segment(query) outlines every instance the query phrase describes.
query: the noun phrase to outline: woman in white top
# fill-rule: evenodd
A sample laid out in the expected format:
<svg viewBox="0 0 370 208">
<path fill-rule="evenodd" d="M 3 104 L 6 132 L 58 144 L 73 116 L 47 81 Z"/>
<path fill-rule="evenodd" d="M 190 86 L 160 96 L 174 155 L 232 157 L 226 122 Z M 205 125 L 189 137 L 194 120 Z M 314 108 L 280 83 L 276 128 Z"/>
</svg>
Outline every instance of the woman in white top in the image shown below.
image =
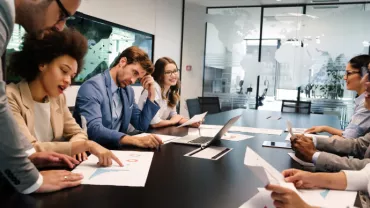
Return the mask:
<svg viewBox="0 0 370 208">
<path fill-rule="evenodd" d="M 150 123 L 152 128 L 156 128 L 174 125 L 181 124 L 185 123 L 188 119 L 182 116 L 177 114 L 176 110 L 176 106 L 180 99 L 179 91 L 180 89 L 179 71 L 177 66 L 175 62 L 170 58 L 166 57 L 162 57 L 156 61 L 155 65 L 155 69 L 152 75 L 155 81 L 156 93 L 155 101 L 160 105 L 160 109 Z M 141 109 L 146 100 L 149 93 L 145 90 L 142 94 L 139 100 L 139 106 Z M 195 123 L 190 126 L 193 127 L 199 127 L 200 123 Z"/>
<path fill-rule="evenodd" d="M 367 197 L 370 190 L 370 164 L 367 164 L 362 170 L 358 171 L 343 171 L 335 173 L 313 173 L 295 169 L 290 169 L 283 171 L 286 182 L 290 182 L 294 183 L 297 188 L 304 189 L 310 189 L 314 188 L 355 191 L 359 191 L 366 192 Z M 314 207 L 309 205 L 300 198 L 297 193 L 290 189 L 280 186 L 270 184 L 266 186 L 266 189 L 272 191 L 271 197 L 274 201 L 274 205 L 277 207 L 286 208 L 293 208 L 297 207 L 302 208 L 310 208 Z M 366 207 L 369 207 L 370 205 L 367 201 L 366 203 Z"/>
<path fill-rule="evenodd" d="M 70 85 L 72 80 L 81 70 L 83 63 L 83 58 L 87 51 L 87 41 L 78 31 L 70 29 L 66 29 L 61 32 L 56 31 L 46 34 L 43 39 L 39 39 L 29 34 L 25 36 L 21 51 L 14 52 L 10 60 L 9 69 L 16 75 L 20 76 L 23 80 L 17 84 L 9 84 L 6 90 L 10 106 L 14 116 L 22 132 L 33 145 L 36 151 L 52 151 L 76 157 L 80 161 L 87 159 L 85 151 L 88 151 L 95 155 L 99 158 L 99 165 L 106 166 L 110 166 L 113 159 L 121 166 L 123 165 L 112 152 L 92 141 L 88 140 L 87 135 L 76 122 L 68 109 L 63 91 Z"/>
</svg>

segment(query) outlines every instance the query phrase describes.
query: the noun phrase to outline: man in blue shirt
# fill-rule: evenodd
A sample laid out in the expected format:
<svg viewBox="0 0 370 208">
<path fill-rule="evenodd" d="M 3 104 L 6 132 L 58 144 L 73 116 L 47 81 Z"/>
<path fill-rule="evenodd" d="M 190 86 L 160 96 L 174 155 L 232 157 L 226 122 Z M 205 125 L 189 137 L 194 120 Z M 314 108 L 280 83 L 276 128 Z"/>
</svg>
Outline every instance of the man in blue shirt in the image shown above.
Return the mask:
<svg viewBox="0 0 370 208">
<path fill-rule="evenodd" d="M 131 145 L 146 148 L 155 148 L 162 144 L 161 139 L 154 135 L 149 135 L 142 137 L 134 136 L 130 136 L 126 134 L 130 122 L 137 130 L 145 131 L 148 129 L 150 122 L 160 108 L 154 101 L 155 97 L 155 90 L 153 77 L 150 75 L 154 71 L 154 67 L 147 54 L 137 47 L 133 46 L 126 49 L 118 56 L 112 65 L 112 68 L 107 70 L 100 74 L 95 76 L 84 83 L 80 88 L 77 96 L 74 116 L 78 120 L 81 115 L 85 117 L 87 121 L 87 130 L 89 138 L 102 145 L 117 148 L 123 145 Z M 134 99 L 134 91 L 130 85 L 136 82 L 137 79 L 141 79 L 141 84 L 149 93 L 148 98 L 142 110 L 140 110 Z"/>
</svg>

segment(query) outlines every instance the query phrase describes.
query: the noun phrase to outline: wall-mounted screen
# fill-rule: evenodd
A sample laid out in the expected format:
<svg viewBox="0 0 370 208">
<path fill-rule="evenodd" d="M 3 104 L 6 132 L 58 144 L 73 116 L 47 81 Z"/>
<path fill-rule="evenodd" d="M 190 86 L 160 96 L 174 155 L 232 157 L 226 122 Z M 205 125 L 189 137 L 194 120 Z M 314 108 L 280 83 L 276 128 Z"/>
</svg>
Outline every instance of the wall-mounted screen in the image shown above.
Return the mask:
<svg viewBox="0 0 370 208">
<path fill-rule="evenodd" d="M 150 58 L 153 59 L 154 36 L 150 34 L 110 22 L 87 15 L 78 12 L 66 22 L 67 27 L 71 27 L 75 28 L 83 34 L 87 38 L 89 47 L 87 55 L 85 57 L 85 64 L 81 72 L 74 80 L 74 84 L 80 84 L 97 74 L 98 74 L 109 68 L 110 65 L 117 56 L 125 49 L 131 46 L 137 46 L 147 52 Z M 8 46 L 7 47 L 7 59 L 8 61 L 12 53 L 12 52 L 20 50 L 22 41 L 25 31 L 20 25 L 15 25 L 12 37 Z M 7 71 L 7 82 L 17 82 L 21 79 L 13 74 L 11 71 Z"/>
</svg>

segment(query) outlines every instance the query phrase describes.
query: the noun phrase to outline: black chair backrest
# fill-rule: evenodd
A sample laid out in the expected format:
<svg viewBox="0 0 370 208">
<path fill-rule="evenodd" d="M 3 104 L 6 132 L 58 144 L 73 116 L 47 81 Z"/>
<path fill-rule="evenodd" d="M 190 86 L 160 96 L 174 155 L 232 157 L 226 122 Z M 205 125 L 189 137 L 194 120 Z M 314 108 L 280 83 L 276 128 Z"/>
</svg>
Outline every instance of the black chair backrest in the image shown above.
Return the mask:
<svg viewBox="0 0 370 208">
<path fill-rule="evenodd" d="M 198 97 L 199 102 L 200 106 L 201 113 L 208 112 L 210 114 L 218 113 L 221 112 L 220 104 L 219 99 L 219 97 Z"/>
<path fill-rule="evenodd" d="M 199 102 L 197 98 L 193 98 L 195 99 L 187 99 L 186 101 L 187 107 L 189 114 L 190 119 L 192 116 L 193 118 L 193 116 L 201 113 Z"/>
<path fill-rule="evenodd" d="M 281 112 L 288 112 L 295 113 L 310 114 L 311 112 L 311 102 L 302 101 L 288 100 L 282 100 L 282 103 Z"/>
</svg>

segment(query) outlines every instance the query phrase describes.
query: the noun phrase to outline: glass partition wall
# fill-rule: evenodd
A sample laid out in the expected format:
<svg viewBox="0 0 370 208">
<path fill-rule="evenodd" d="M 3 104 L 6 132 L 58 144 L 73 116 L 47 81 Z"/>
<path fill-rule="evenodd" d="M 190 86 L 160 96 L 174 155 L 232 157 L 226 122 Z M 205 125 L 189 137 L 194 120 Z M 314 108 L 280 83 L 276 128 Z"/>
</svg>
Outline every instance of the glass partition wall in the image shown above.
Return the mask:
<svg viewBox="0 0 370 208">
<path fill-rule="evenodd" d="M 362 54 L 369 54 L 370 28 L 367 21 L 370 17 L 370 9 L 369 4 L 360 3 L 354 4 L 311 5 L 302 5 L 218 8 L 208 8 L 206 18 L 205 62 L 203 84 L 203 96 L 216 96 L 220 98 L 221 109 L 226 110 L 240 108 L 248 108 L 280 111 L 282 100 L 308 100 L 312 102 L 312 113 L 336 114 L 341 120 L 344 127 L 348 123 L 353 110 L 353 103 L 356 93 L 347 90 L 343 77 L 347 63 L 352 57 Z M 259 75 L 259 96 L 264 97 L 256 102 L 257 81 Z"/>
</svg>

